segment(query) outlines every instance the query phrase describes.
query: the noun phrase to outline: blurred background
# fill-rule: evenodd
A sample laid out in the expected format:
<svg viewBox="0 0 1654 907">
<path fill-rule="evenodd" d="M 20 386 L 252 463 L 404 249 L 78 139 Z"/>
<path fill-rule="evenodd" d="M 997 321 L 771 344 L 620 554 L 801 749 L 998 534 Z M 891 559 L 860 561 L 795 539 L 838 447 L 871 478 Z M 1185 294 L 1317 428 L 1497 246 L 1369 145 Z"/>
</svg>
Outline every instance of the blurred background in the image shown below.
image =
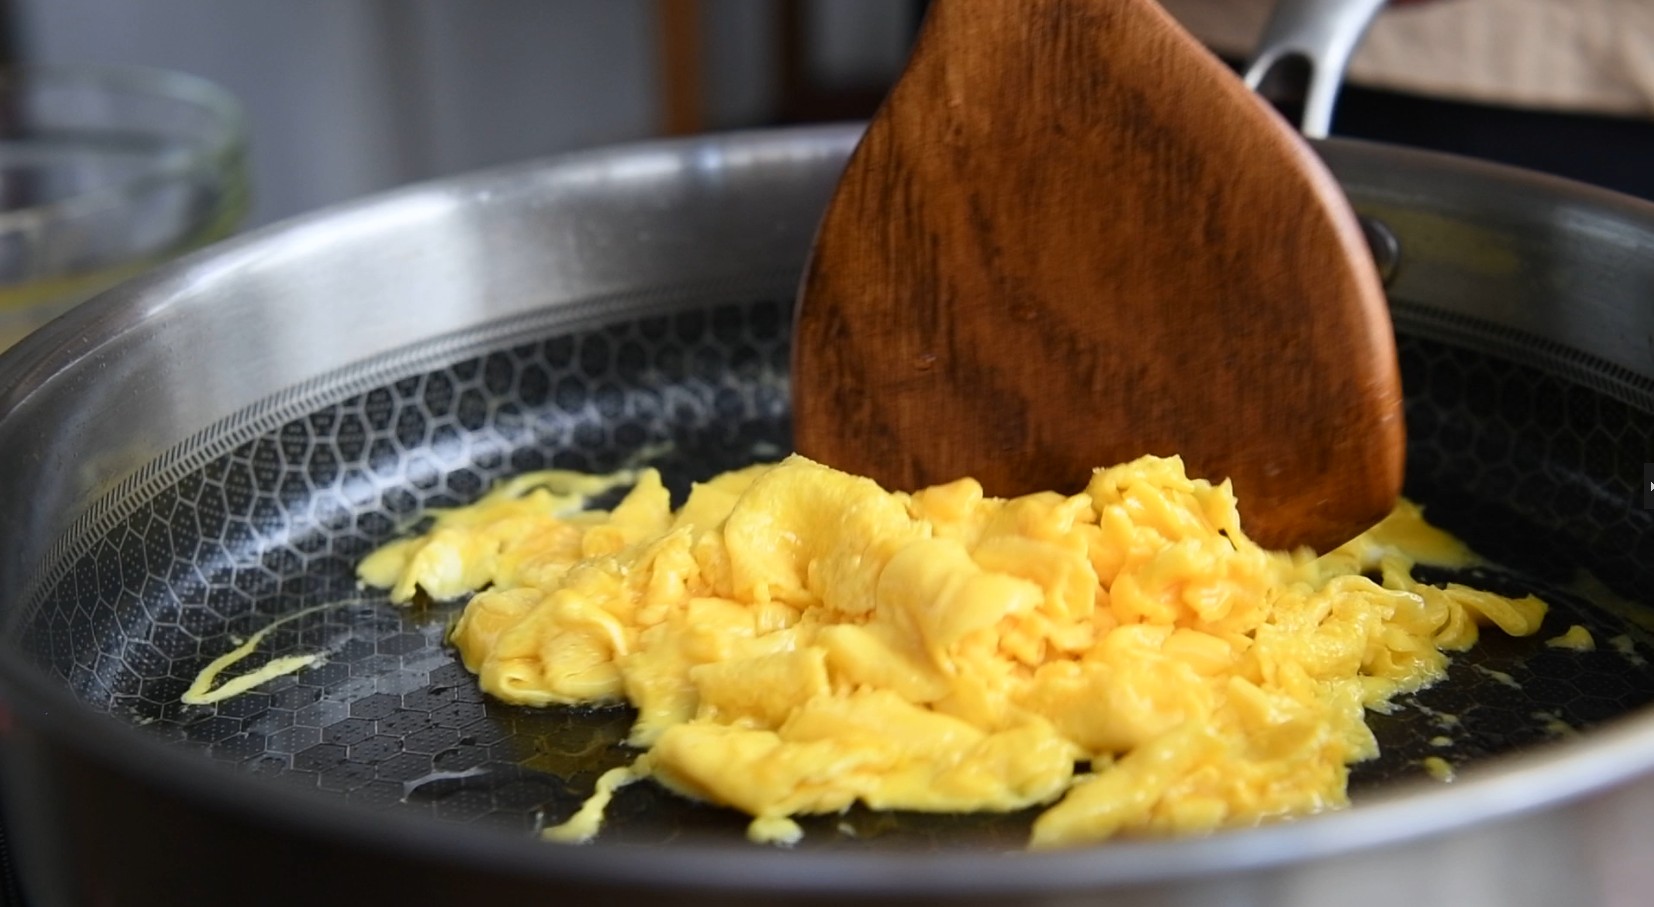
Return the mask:
<svg viewBox="0 0 1654 907">
<path fill-rule="evenodd" d="M 253 226 L 399 184 L 576 148 L 669 134 L 866 117 L 898 70 L 925 6 L 923 0 L 0 0 L 0 50 L 12 61 L 137 64 L 178 70 L 211 79 L 238 97 L 247 111 L 253 202 L 243 226 Z M 1393 6 L 1375 29 L 1354 70 L 1363 85 L 1347 96 L 1335 131 L 1496 157 L 1654 197 L 1648 116 L 1654 105 L 1654 4 L 1640 0 L 1433 0 Z M 1166 5 L 1232 61 L 1244 57 L 1262 20 L 1267 0 L 1171 0 Z M 1593 103 L 1591 81 L 1614 88 Z"/>
<path fill-rule="evenodd" d="M 669 134 L 865 116 L 901 64 L 923 5 L 905 0 L 3 0 L 6 51 L 17 61 L 155 65 L 206 77 L 238 96 L 247 111 L 254 201 L 246 225 L 253 226 L 391 186 L 560 151 Z"/>
</svg>

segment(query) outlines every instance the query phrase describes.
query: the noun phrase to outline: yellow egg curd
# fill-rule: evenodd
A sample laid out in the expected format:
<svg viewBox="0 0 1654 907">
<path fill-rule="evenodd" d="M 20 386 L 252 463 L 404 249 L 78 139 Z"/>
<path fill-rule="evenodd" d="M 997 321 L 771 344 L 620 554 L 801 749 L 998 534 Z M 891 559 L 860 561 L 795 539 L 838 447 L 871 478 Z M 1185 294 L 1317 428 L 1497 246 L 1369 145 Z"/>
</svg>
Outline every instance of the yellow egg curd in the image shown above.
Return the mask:
<svg viewBox="0 0 1654 907">
<path fill-rule="evenodd" d="M 1472 645 L 1483 621 L 1517 636 L 1537 632 L 1546 606 L 1455 585 L 1438 588 L 1411 579 L 1414 563 L 1467 566 L 1474 556 L 1405 501 L 1378 526 L 1326 555 L 1263 550 L 1243 534 L 1230 486 L 1187 478 L 1179 458 L 1146 458 L 1095 472 L 1084 492 L 992 499 L 970 478 L 905 495 L 794 455 L 779 464 L 738 470 L 698 485 L 676 513 L 657 473 L 645 469 L 613 511 L 577 510 L 582 494 L 627 480 L 548 472 L 516 478 L 471 506 L 438 514 L 428 533 L 383 547 L 360 566 L 361 579 L 407 602 L 421 589 L 437 600 L 472 592 L 451 638 L 487 693 L 524 706 L 629 702 L 639 712 L 629 742 L 643 751 L 634 764 L 608 778 L 594 805 L 548 837 L 581 841 L 596 833 L 603 799 L 619 784 L 647 777 L 680 794 L 749 813 L 753 839 L 790 843 L 801 834 L 793 815 L 840 812 L 858 801 L 873 809 L 957 812 L 1045 808 L 1033 825 L 1032 847 L 1068 846 L 1124 834 L 1192 834 L 1344 806 L 1348 765 L 1377 754 L 1363 711 L 1444 677 L 1446 654 Z"/>
</svg>

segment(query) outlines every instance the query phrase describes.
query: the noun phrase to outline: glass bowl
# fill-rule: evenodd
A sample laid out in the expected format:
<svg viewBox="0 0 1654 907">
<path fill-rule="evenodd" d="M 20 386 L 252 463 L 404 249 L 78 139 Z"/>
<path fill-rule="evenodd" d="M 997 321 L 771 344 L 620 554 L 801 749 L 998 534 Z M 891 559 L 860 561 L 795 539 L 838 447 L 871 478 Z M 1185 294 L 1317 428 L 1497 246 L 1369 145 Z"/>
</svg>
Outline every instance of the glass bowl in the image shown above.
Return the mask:
<svg viewBox="0 0 1654 907">
<path fill-rule="evenodd" d="M 159 262 L 227 236 L 240 224 L 248 209 L 247 130 L 240 104 L 223 89 L 194 76 L 153 69 L 51 65 L 33 65 L 0 70 L 0 350 L 88 297 Z"/>
</svg>

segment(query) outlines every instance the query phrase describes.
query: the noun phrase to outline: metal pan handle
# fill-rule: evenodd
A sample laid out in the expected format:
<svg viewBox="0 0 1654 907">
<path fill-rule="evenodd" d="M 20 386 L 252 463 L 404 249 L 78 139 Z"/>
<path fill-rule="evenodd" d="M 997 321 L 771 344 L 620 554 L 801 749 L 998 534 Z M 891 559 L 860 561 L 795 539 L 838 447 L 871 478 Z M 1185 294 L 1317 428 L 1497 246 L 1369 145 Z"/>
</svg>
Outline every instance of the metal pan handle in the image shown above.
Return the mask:
<svg viewBox="0 0 1654 907">
<path fill-rule="evenodd" d="M 1278 0 L 1254 54 L 1242 76 L 1248 86 L 1267 97 L 1274 93 L 1265 88 L 1265 80 L 1273 75 L 1276 80 L 1308 81 L 1292 87 L 1304 97 L 1299 129 L 1307 138 L 1325 138 L 1329 134 L 1335 100 L 1351 57 L 1371 22 L 1387 0 Z"/>
</svg>

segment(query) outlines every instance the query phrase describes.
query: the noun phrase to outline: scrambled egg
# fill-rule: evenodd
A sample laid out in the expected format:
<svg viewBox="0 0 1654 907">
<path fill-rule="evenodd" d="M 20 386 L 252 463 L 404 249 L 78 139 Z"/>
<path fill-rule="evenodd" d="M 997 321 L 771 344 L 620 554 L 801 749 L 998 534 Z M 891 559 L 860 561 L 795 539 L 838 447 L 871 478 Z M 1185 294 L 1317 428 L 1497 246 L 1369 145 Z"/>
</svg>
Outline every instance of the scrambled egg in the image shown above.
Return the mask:
<svg viewBox="0 0 1654 907">
<path fill-rule="evenodd" d="M 1596 647 L 1595 640 L 1589 630 L 1581 625 L 1573 624 L 1564 633 L 1556 637 L 1546 640 L 1546 646 L 1554 648 L 1560 648 L 1583 652 L 1594 651 Z"/>
<path fill-rule="evenodd" d="M 1362 711 L 1444 677 L 1448 652 L 1471 646 L 1482 621 L 1519 636 L 1537 631 L 1546 606 L 1453 585 L 1438 589 L 1412 580 L 1412 564 L 1467 565 L 1473 556 L 1404 501 L 1382 524 L 1327 555 L 1266 551 L 1244 536 L 1230 487 L 1187 478 L 1180 459 L 1147 458 L 1096 471 L 1083 494 L 988 498 L 971 478 L 904 495 L 796 456 L 776 465 L 737 470 L 698 486 L 675 513 L 657 473 L 646 469 L 613 511 L 578 511 L 582 494 L 618 481 L 556 472 L 519 477 L 472 506 L 439 514 L 428 533 L 383 547 L 360 566 L 361 579 L 406 602 L 420 589 L 440 600 L 476 590 L 451 633 L 464 662 L 493 696 L 524 705 L 630 702 L 639 713 L 629 741 L 644 752 L 632 766 L 608 773 L 589 807 L 550 837 L 579 840 L 593 835 L 612 789 L 645 776 L 681 794 L 747 812 L 753 839 L 790 843 L 801 834 L 791 816 L 841 811 L 858 801 L 874 809 L 966 812 L 1046 807 L 1033 826 L 1033 847 L 1071 845 L 1123 834 L 1193 834 L 1345 805 L 1347 765 L 1377 754 Z"/>
</svg>

